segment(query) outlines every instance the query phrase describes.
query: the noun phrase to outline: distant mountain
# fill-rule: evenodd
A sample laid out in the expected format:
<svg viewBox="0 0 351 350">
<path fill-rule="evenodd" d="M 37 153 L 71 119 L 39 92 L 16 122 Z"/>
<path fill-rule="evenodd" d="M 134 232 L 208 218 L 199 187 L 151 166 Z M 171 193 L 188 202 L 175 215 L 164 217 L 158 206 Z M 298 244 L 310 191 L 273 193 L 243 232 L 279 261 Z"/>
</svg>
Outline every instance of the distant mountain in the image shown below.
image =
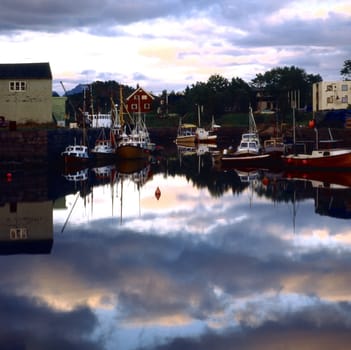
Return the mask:
<svg viewBox="0 0 351 350">
<path fill-rule="evenodd" d="M 68 91 L 67 91 L 66 95 L 68 96 L 81 93 L 90 86 L 86 84 L 78 84 L 77 86 L 72 89 Z"/>
</svg>

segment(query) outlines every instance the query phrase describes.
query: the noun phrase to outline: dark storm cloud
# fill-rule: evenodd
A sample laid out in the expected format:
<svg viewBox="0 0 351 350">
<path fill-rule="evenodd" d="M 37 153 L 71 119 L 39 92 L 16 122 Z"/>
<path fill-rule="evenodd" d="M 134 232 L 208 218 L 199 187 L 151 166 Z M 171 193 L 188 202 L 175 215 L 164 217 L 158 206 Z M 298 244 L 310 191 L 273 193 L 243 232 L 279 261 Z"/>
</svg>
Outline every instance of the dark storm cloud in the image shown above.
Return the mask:
<svg viewBox="0 0 351 350">
<path fill-rule="evenodd" d="M 303 349 L 315 350 L 348 349 L 351 340 L 350 325 L 350 305 L 344 305 L 344 311 L 339 306 L 321 305 L 314 307 L 307 307 L 300 311 L 281 315 L 275 320 L 269 321 L 258 327 L 241 327 L 240 330 L 229 329 L 223 332 L 217 332 L 209 330 L 199 337 L 179 337 L 171 340 L 165 344 L 161 345 L 153 345 L 151 349 L 158 350 L 189 350 L 226 349 L 240 350 L 244 349 L 259 350 Z"/>
<path fill-rule="evenodd" d="M 233 42 L 243 47 L 268 47 L 275 46 L 279 47 L 290 46 L 294 47 L 305 46 L 328 47 L 343 46 L 347 46 L 349 42 L 348 33 L 351 23 L 351 21 L 343 16 L 332 14 L 326 19 L 315 19 L 307 20 L 296 19 L 286 20 L 277 24 L 264 22 L 259 26 L 255 27 L 243 37 L 233 37 Z"/>
<path fill-rule="evenodd" d="M 87 340 L 90 336 L 97 326 L 97 320 L 89 308 L 82 307 L 71 311 L 55 311 L 37 299 L 24 296 L 4 294 L 1 289 L 0 298 L 1 311 L 0 316 L 0 324 L 4 326 L 0 330 L 0 343 L 2 349 L 22 349 L 27 348 L 29 343 L 38 350 L 51 348 L 52 350 L 63 349 L 72 350 L 80 348 L 91 350 L 96 350 L 103 349 L 103 345 L 97 342 Z"/>
<path fill-rule="evenodd" d="M 122 25 L 144 20 L 148 20 L 157 18 L 177 15 L 183 8 L 181 3 L 171 0 L 167 1 L 149 1 L 147 2 L 138 0 L 134 1 L 113 1 L 105 0 L 97 2 L 93 0 L 83 1 L 71 1 L 65 0 L 54 2 L 46 0 L 32 1 L 34 0 L 4 0 L 2 3 L 0 17 L 0 31 L 13 31 L 26 29 L 28 30 L 54 32 L 82 28 L 89 28 L 97 26 L 101 28 L 101 35 L 108 31 L 110 25 Z"/>
</svg>

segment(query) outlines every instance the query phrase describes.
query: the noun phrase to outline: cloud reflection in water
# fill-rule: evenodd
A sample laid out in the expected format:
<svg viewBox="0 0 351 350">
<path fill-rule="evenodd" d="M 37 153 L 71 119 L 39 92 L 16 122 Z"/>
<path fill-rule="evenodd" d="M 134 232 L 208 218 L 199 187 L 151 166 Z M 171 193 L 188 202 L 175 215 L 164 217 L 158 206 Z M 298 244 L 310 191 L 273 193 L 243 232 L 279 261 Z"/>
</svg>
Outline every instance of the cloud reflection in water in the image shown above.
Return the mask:
<svg viewBox="0 0 351 350">
<path fill-rule="evenodd" d="M 124 199 L 135 202 L 123 208 L 123 222 L 119 220 L 118 197 L 115 191 L 115 208 L 111 210 L 111 199 L 106 188 L 94 188 L 93 210 L 79 202 L 64 233 L 59 233 L 70 208 L 54 213 L 54 247 L 50 256 L 21 256 L 3 257 L 0 297 L 3 321 L 7 328 L 1 332 L 1 344 L 10 339 L 18 345 L 34 342 L 40 348 L 129 349 L 280 349 L 284 348 L 313 349 L 348 348 L 351 338 L 351 316 L 350 303 L 351 279 L 349 273 L 351 261 L 349 241 L 349 221 L 314 215 L 314 203 L 310 200 L 299 203 L 294 228 L 291 203 L 274 203 L 247 191 L 238 196 L 228 192 L 218 198 L 213 197 L 204 189 L 198 189 L 181 177 L 162 177 L 157 175 L 144 185 L 138 194 L 128 192 Z M 159 202 L 154 198 L 154 191 L 158 185 L 162 192 Z"/>
</svg>

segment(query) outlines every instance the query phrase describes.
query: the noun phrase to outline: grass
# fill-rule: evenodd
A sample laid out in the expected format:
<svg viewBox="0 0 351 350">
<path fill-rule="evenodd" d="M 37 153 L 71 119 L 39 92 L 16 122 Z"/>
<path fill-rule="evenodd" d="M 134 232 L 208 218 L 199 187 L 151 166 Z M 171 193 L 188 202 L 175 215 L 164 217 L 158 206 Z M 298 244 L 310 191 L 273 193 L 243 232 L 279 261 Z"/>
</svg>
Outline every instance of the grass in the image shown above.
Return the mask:
<svg viewBox="0 0 351 350">
<path fill-rule="evenodd" d="M 215 118 L 215 122 L 223 127 L 248 127 L 248 117 L 247 113 L 228 113 Z M 145 115 L 146 124 L 148 128 L 161 128 L 178 127 L 179 123 L 179 117 L 175 115 L 162 118 L 152 114 Z M 17 124 L 17 129 L 55 129 L 56 125 L 53 123 L 41 124 L 28 122 L 24 124 Z M 266 115 L 262 114 L 260 115 L 255 115 L 255 120 L 257 125 L 262 125 L 262 124 L 274 126 L 276 122 L 275 115 Z M 308 122 L 312 119 L 312 113 L 303 113 L 301 112 L 296 115 L 296 125 L 303 126 L 308 126 Z M 280 120 L 279 122 L 292 126 L 292 114 L 285 116 L 284 120 Z M 183 122 L 187 122 L 197 124 L 197 119 L 195 116 L 191 117 L 190 115 L 183 119 Z M 204 122 L 202 126 L 206 126 L 210 124 L 209 122 Z"/>
<path fill-rule="evenodd" d="M 229 113 L 215 118 L 215 122 L 220 125 L 224 127 L 248 127 L 248 117 L 247 113 Z M 170 116 L 165 118 L 161 118 L 155 115 L 150 114 L 146 116 L 146 123 L 147 127 L 157 128 L 168 127 L 177 127 L 179 124 L 179 117 L 175 116 Z M 265 124 L 274 126 L 276 123 L 276 119 L 275 115 L 259 114 L 255 116 L 255 120 L 257 125 Z M 313 118 L 312 113 L 303 113 L 301 112 L 296 114 L 296 125 L 307 126 L 309 121 Z M 292 120 L 293 120 L 292 114 L 288 114 L 284 119 L 279 121 L 280 123 L 284 123 L 289 125 L 293 124 Z M 191 118 L 190 116 L 182 121 L 197 124 L 197 121 L 195 117 Z"/>
</svg>

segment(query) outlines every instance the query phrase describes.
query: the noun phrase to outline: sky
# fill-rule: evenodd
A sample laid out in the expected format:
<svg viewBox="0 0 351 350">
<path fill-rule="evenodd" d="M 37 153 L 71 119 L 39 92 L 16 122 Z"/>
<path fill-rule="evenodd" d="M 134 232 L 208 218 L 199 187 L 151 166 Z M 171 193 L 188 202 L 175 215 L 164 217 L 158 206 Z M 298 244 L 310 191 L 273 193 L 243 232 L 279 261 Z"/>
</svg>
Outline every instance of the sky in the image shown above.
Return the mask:
<svg viewBox="0 0 351 350">
<path fill-rule="evenodd" d="M 78 0 L 74 1 L 24 0 L 2 0 L 0 15 L 0 63 L 37 62 L 50 62 L 53 78 L 53 91 L 64 94 L 60 81 L 69 89 L 79 84 L 90 83 L 97 80 L 114 80 L 124 85 L 134 86 L 138 84 L 154 94 L 158 94 L 165 90 L 179 92 L 197 82 L 206 82 L 211 75 L 218 74 L 230 80 L 237 77 L 249 82 L 257 75 L 278 67 L 293 65 L 303 69 L 309 74 L 320 74 L 324 81 L 341 80 L 340 71 L 345 60 L 351 58 L 350 32 L 351 28 L 351 4 L 349 0 L 308 0 L 286 1 L 270 0 L 266 1 L 250 0 L 245 1 L 229 0 L 152 0 L 148 1 Z"/>
</svg>

